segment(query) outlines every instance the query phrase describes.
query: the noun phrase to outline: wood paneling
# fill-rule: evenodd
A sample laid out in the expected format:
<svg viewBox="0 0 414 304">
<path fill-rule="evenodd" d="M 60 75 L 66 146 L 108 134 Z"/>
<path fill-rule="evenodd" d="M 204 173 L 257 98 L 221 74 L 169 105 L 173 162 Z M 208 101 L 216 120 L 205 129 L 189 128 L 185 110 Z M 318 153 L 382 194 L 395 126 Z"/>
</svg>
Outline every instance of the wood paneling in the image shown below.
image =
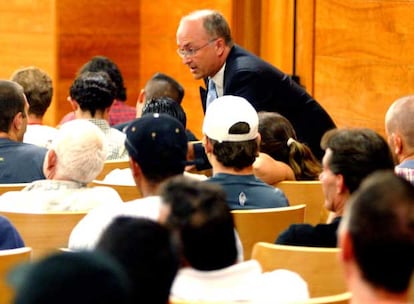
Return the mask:
<svg viewBox="0 0 414 304">
<path fill-rule="evenodd" d="M 396 98 L 414 92 L 414 22 L 412 17 L 414 10 L 414 1 L 376 1 L 352 0 L 347 1 L 333 0 L 321 0 L 316 2 L 315 29 L 315 96 L 326 108 L 331 114 L 339 126 L 359 126 L 370 127 L 384 135 L 384 116 L 388 107 Z"/>
<path fill-rule="evenodd" d="M 140 25 L 141 21 L 140 2 L 136 0 L 125 0 L 121 2 L 114 0 L 79 0 L 75 1 L 67 0 L 60 0 L 56 2 L 57 26 L 57 43 L 58 55 L 56 59 L 58 68 L 57 77 L 58 82 L 57 87 L 58 93 L 55 101 L 58 106 L 55 114 L 59 121 L 62 116 L 72 109 L 66 99 L 69 89 L 78 69 L 93 56 L 100 55 L 106 56 L 114 61 L 119 67 L 122 73 L 127 91 L 127 103 L 134 107 L 140 89 L 138 85 L 140 76 L 139 68 L 140 64 Z"/>
<path fill-rule="evenodd" d="M 55 11 L 54 0 L 21 0 L 17 1 L 0 1 L 0 78 L 5 79 L 9 79 L 12 73 L 17 69 L 34 65 L 44 70 L 55 80 L 56 71 L 55 66 L 56 49 L 55 48 Z M 54 114 L 54 109 L 52 106 L 46 114 L 46 118 L 52 121 Z"/>
</svg>

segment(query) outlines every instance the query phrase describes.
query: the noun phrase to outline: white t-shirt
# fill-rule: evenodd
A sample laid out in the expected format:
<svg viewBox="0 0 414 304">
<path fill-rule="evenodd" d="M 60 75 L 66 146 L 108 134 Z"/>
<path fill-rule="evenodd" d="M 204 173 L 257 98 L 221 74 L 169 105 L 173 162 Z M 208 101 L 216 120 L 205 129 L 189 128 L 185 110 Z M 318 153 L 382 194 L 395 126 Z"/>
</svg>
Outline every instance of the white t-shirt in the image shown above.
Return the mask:
<svg viewBox="0 0 414 304">
<path fill-rule="evenodd" d="M 47 148 L 49 148 L 49 147 L 51 143 L 55 138 L 58 131 L 57 129 L 46 125 L 34 124 L 32 125 L 27 125 L 26 131 L 24 135 L 23 142 L 28 143 Z"/>
<path fill-rule="evenodd" d="M 119 203 L 115 205 L 98 207 L 90 211 L 75 227 L 72 231 L 69 240 L 68 248 L 72 250 L 89 250 L 94 249 L 104 230 L 117 216 L 124 215 L 149 218 L 155 221 L 158 220 L 161 202 L 160 196 L 150 196 L 123 203 Z"/>
<path fill-rule="evenodd" d="M 224 269 L 211 271 L 201 271 L 187 267 L 179 270 L 171 289 L 171 297 L 179 300 L 196 301 L 248 301 L 252 303 L 287 303 L 293 301 L 299 301 L 309 299 L 309 293 L 307 284 L 299 275 L 294 272 L 283 269 L 262 273 L 260 264 L 255 260 L 249 260 L 249 261 L 238 263 Z"/>
</svg>

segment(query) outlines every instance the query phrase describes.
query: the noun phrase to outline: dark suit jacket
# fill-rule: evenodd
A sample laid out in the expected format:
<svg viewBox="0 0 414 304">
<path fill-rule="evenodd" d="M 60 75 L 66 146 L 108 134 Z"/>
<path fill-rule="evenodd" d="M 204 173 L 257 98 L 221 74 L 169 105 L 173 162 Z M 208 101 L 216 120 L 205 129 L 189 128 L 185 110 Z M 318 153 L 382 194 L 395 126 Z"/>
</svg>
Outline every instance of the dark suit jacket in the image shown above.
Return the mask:
<svg viewBox="0 0 414 304">
<path fill-rule="evenodd" d="M 275 243 L 277 244 L 299 246 L 324 247 L 337 247 L 337 230 L 341 220 L 341 217 L 337 217 L 331 223 L 327 224 L 319 224 L 314 226 L 307 224 L 295 224 L 291 225 L 288 229 L 282 232 L 278 237 Z"/>
<path fill-rule="evenodd" d="M 324 109 L 299 85 L 295 82 L 287 75 L 263 60 L 251 53 L 236 45 L 231 50 L 226 61 L 226 65 L 224 73 L 224 95 L 232 95 L 241 96 L 247 99 L 254 107 L 258 111 L 264 111 L 277 112 L 286 117 L 292 124 L 300 141 L 307 144 L 319 159 L 323 157 L 323 152 L 320 147 L 320 140 L 322 136 L 326 131 L 335 127 L 334 122 Z M 206 94 L 206 90 L 200 87 L 200 93 L 204 110 L 205 112 Z"/>
</svg>

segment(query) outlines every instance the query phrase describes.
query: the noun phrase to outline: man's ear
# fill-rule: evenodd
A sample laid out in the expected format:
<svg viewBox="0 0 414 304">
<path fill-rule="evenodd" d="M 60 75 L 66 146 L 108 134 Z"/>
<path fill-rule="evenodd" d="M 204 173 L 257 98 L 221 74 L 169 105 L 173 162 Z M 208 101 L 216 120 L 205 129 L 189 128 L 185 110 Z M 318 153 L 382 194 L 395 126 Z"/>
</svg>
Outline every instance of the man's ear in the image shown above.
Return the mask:
<svg viewBox="0 0 414 304">
<path fill-rule="evenodd" d="M 338 247 L 341 248 L 340 254 L 340 258 L 342 262 L 348 262 L 354 259 L 353 245 L 352 242 L 351 237 L 348 231 L 344 230 L 345 231 L 340 231 L 338 237 Z"/>
<path fill-rule="evenodd" d="M 213 146 L 209 139 L 204 135 L 202 139 L 202 143 L 205 151 L 207 153 L 205 154 L 212 153 L 213 149 Z"/>
<path fill-rule="evenodd" d="M 14 117 L 12 123 L 12 127 L 16 130 L 21 130 L 24 126 L 24 121 L 23 123 L 24 117 L 24 116 L 22 112 L 18 112 Z"/>
<path fill-rule="evenodd" d="M 137 118 L 141 117 L 143 108 L 144 108 L 146 98 L 146 94 L 144 89 L 141 89 L 141 90 L 137 99 L 136 106 L 136 118 Z"/>
<path fill-rule="evenodd" d="M 343 192 L 348 191 L 348 189 L 345 184 L 343 175 L 342 174 L 338 174 L 334 177 L 336 177 L 336 193 L 340 194 L 341 193 L 345 193 Z"/>
<path fill-rule="evenodd" d="M 57 156 L 55 150 L 51 149 L 47 152 L 44 163 L 44 174 L 47 179 L 53 179 L 56 174 L 57 162 Z"/>
<path fill-rule="evenodd" d="M 138 163 L 131 157 L 129 159 L 129 163 L 133 177 L 134 177 L 134 179 L 138 177 L 142 176 L 142 171 Z"/>
<path fill-rule="evenodd" d="M 69 101 L 71 105 L 73 111 L 76 111 L 79 107 L 80 109 L 80 107 L 77 101 L 73 99 L 69 96 L 67 98 L 68 103 Z"/>
<path fill-rule="evenodd" d="M 402 139 L 400 135 L 396 133 L 394 133 L 394 136 L 392 136 L 394 150 L 394 154 L 397 155 L 401 154 L 403 150 L 403 143 Z"/>
</svg>

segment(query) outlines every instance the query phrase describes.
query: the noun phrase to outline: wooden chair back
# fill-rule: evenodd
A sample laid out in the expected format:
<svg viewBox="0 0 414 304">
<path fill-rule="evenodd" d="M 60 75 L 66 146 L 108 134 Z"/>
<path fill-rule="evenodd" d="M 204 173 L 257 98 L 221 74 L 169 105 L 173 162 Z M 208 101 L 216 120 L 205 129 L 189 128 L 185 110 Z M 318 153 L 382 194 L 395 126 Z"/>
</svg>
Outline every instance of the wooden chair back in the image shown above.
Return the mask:
<svg viewBox="0 0 414 304">
<path fill-rule="evenodd" d="M 14 291 L 12 287 L 8 284 L 7 279 L 8 273 L 15 267 L 21 263 L 30 262 L 32 249 L 29 247 L 25 247 L 21 248 L 4 250 L 0 250 L 0 304 L 12 303 L 12 299 L 14 296 Z"/>
<path fill-rule="evenodd" d="M 30 184 L 28 183 L 12 183 L 10 184 L 0 184 L 0 195 L 4 194 L 5 192 L 14 191 L 19 191 L 21 190 L 28 185 Z"/>
<path fill-rule="evenodd" d="M 345 292 L 343 293 L 327 296 L 311 298 L 307 300 L 303 301 L 290 303 L 291 304 L 349 304 L 351 299 L 352 294 L 349 292 Z"/>
<path fill-rule="evenodd" d="M 278 245 L 268 243 L 260 242 L 254 245 L 252 255 L 252 259 L 256 259 L 261 264 L 263 271 L 271 271 L 277 269 L 287 269 L 298 273 L 308 284 L 309 291 L 311 297 L 318 297 L 342 293 L 348 291 L 345 282 L 343 271 L 338 259 L 339 248 L 327 248 L 313 247 Z"/>
<path fill-rule="evenodd" d="M 68 243 L 69 237 L 72 230 L 76 225 L 86 214 L 86 212 L 65 212 L 43 213 L 27 213 L 4 211 L 0 210 L 0 214 L 8 218 L 16 228 L 25 242 L 25 245 L 32 248 L 32 258 L 36 259 L 56 250 L 61 247 L 66 247 Z"/>
<path fill-rule="evenodd" d="M 93 180 L 92 182 L 87 185 L 90 186 L 103 186 L 110 187 L 116 190 L 120 196 L 123 201 L 126 202 L 137 199 L 142 197 L 142 195 L 136 185 L 122 185 L 107 183 L 100 180 Z"/>
<path fill-rule="evenodd" d="M 104 166 L 102 170 L 99 174 L 95 179 L 98 180 L 103 180 L 107 174 L 115 169 L 122 169 L 129 168 L 129 160 L 113 160 L 111 161 L 105 161 Z"/>
<path fill-rule="evenodd" d="M 243 248 L 244 258 L 245 260 L 250 259 L 253 247 L 256 242 L 274 242 L 278 235 L 284 230 L 288 228 L 293 223 L 304 223 L 305 205 L 296 205 L 298 206 L 293 206 L 277 208 L 255 209 L 241 210 L 231 210 L 235 223 L 236 229 L 239 235 Z"/>
<path fill-rule="evenodd" d="M 274 186 L 282 190 L 288 198 L 290 205 L 306 204 L 305 217 L 304 222 L 310 224 L 315 225 L 319 223 L 326 223 L 328 218 L 329 212 L 324 206 L 324 196 L 321 183 L 320 181 L 283 181 L 278 183 Z"/>
</svg>

